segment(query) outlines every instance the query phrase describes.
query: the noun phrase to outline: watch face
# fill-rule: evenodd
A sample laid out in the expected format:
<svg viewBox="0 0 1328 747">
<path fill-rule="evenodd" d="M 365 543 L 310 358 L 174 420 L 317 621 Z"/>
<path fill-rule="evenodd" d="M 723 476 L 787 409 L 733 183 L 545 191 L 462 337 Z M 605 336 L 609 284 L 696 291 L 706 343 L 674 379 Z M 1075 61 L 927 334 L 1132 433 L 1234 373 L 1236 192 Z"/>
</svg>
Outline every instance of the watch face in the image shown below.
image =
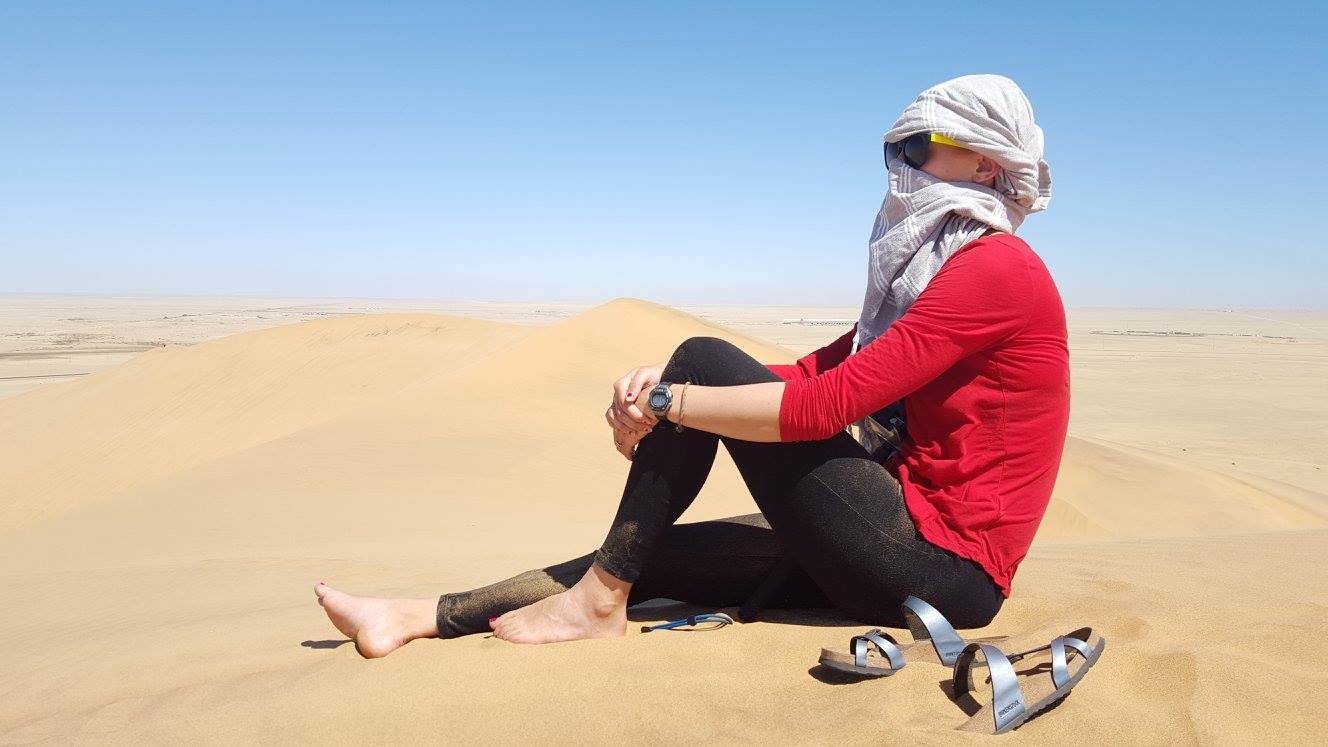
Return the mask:
<svg viewBox="0 0 1328 747">
<path fill-rule="evenodd" d="M 666 405 L 666 397 L 663 391 L 656 390 L 652 390 L 649 399 L 649 406 L 654 410 L 662 410 Z"/>
</svg>

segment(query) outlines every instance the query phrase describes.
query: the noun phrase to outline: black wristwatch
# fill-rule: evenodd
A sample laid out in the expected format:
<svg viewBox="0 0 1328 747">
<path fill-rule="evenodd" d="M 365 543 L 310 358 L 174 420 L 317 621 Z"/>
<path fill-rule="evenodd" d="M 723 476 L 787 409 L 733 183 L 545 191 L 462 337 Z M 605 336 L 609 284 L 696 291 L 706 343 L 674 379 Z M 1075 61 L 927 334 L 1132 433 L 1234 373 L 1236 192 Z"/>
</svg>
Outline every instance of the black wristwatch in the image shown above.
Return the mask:
<svg viewBox="0 0 1328 747">
<path fill-rule="evenodd" d="M 650 409 L 662 420 L 668 420 L 665 416 L 671 407 L 673 396 L 671 389 L 671 383 L 662 381 L 651 390 L 647 399 L 647 403 Z"/>
</svg>

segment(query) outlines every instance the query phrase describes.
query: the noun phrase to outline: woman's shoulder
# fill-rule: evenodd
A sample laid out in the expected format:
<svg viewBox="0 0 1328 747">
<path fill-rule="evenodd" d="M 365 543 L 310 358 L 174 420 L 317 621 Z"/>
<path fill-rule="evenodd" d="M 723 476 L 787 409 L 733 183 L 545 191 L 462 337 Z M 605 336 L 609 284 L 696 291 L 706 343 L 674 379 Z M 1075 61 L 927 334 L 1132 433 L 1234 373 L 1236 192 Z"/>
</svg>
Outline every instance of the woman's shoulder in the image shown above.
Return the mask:
<svg viewBox="0 0 1328 747">
<path fill-rule="evenodd" d="M 981 266 L 985 272 L 1010 271 L 1014 272 L 1025 271 L 1044 273 L 1048 271 L 1041 258 L 1025 240 L 1014 234 L 1002 232 L 984 235 L 962 246 L 953 256 L 964 256 L 962 264 L 973 266 Z"/>
<path fill-rule="evenodd" d="M 983 236 L 962 246 L 942 267 L 942 271 L 948 273 L 950 283 L 962 286 L 982 289 L 983 293 L 992 297 L 1011 294 L 1025 299 L 1030 294 L 1052 294 L 1056 292 L 1049 270 L 1029 244 L 1018 236 L 1008 233 L 995 233 Z"/>
<path fill-rule="evenodd" d="M 1007 250 L 1032 253 L 1033 251 L 1030 245 L 1020 237 L 1014 234 L 1006 232 L 993 232 L 984 234 L 962 246 L 959 251 L 971 250 L 981 247 L 996 251 Z"/>
<path fill-rule="evenodd" d="M 983 266 L 985 270 L 997 270 L 1002 269 L 1013 270 L 1025 265 L 1028 257 L 1036 255 L 1028 244 L 1022 239 L 1011 233 L 998 233 L 986 234 L 961 246 L 951 257 L 959 260 L 955 265 Z"/>
</svg>

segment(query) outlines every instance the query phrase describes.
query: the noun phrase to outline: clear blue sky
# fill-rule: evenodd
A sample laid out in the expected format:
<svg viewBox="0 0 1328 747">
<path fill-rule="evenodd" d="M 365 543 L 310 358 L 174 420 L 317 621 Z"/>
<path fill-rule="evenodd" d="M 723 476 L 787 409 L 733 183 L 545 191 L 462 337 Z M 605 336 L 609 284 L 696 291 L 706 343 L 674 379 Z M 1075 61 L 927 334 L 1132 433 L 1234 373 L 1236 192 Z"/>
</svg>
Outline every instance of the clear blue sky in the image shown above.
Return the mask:
<svg viewBox="0 0 1328 747">
<path fill-rule="evenodd" d="M 268 294 L 599 301 L 629 295 L 670 303 L 860 304 L 865 284 L 866 238 L 885 187 L 880 136 L 921 89 L 959 74 L 990 72 L 1011 76 L 1027 91 L 1046 135 L 1055 193 L 1049 210 L 1029 217 L 1020 232 L 1050 266 L 1068 306 L 1324 307 L 1328 296 L 1324 125 L 1328 118 L 1328 3 L 1157 4 L 668 2 L 664 3 L 4 2 L 0 17 L 0 292 Z"/>
</svg>

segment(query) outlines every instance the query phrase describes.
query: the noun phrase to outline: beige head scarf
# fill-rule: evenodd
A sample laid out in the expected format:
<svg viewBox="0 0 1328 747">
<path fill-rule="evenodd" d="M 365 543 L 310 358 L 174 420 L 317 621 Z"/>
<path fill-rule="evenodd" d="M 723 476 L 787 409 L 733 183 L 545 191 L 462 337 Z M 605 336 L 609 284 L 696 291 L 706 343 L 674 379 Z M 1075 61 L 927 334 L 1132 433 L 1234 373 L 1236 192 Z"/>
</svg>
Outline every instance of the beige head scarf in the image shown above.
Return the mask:
<svg viewBox="0 0 1328 747">
<path fill-rule="evenodd" d="M 916 133 L 939 133 L 995 161 L 1001 168 L 992 188 L 970 182 L 946 182 L 911 167 L 897 157 L 888 162 L 889 189 L 876 218 L 869 244 L 868 283 L 852 352 L 873 341 L 907 311 L 945 261 L 962 246 L 980 237 L 988 228 L 1014 233 L 1028 214 L 1045 209 L 1051 198 L 1051 177 L 1044 155 L 1043 131 L 1034 121 L 1032 105 L 1012 79 L 998 75 L 968 75 L 945 81 L 919 94 L 885 135 L 885 142 L 897 142 Z"/>
</svg>

